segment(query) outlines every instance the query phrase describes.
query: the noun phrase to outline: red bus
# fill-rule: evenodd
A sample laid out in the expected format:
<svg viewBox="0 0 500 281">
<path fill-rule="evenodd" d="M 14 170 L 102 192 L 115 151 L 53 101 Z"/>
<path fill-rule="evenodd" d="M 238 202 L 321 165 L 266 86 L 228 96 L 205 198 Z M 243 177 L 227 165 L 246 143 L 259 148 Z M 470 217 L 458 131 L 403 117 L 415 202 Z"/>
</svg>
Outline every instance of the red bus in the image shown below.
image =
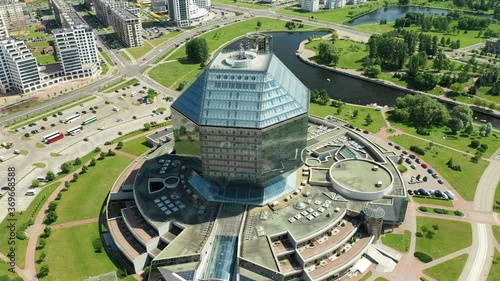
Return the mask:
<svg viewBox="0 0 500 281">
<path fill-rule="evenodd" d="M 45 143 L 48 144 L 53 143 L 59 140 L 64 138 L 64 134 L 60 133 L 59 134 L 51 137 L 46 140 Z"/>
</svg>

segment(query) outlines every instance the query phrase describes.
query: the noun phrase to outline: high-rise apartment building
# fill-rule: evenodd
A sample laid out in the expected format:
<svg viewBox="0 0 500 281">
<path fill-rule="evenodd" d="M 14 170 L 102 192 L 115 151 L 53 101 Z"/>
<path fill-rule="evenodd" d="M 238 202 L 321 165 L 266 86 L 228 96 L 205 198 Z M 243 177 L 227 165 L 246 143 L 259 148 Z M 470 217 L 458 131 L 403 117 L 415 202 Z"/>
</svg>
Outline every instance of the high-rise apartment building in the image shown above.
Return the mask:
<svg viewBox="0 0 500 281">
<path fill-rule="evenodd" d="M 325 9 L 329 10 L 334 9 L 338 9 L 346 6 L 346 0 L 326 0 Z"/>
<path fill-rule="evenodd" d="M 168 0 L 168 10 L 170 19 L 175 22 L 177 26 L 188 26 L 198 24 L 202 22 L 207 19 L 209 15 L 209 11 L 211 4 L 211 0 Z"/>
<path fill-rule="evenodd" d="M 166 12 L 167 10 L 167 1 L 165 0 L 152 0 L 151 3 L 151 10 L 154 12 Z"/>
<path fill-rule="evenodd" d="M 8 37 L 8 28 L 3 18 L 3 16 L 0 12 L 0 40 L 4 38 Z"/>
<path fill-rule="evenodd" d="M 14 92 L 27 93 L 35 90 L 40 87 L 40 75 L 36 59 L 32 54 L 23 41 L 16 40 L 8 38 L 0 41 L 0 89 L 2 93 Z"/>
<path fill-rule="evenodd" d="M 115 33 L 119 40 L 128 47 L 137 47 L 143 45 L 142 30 L 142 26 L 140 17 L 133 13 L 133 10 L 139 10 L 133 8 L 129 9 L 117 8 L 111 10 L 111 25 L 114 27 Z"/>
<path fill-rule="evenodd" d="M 309 12 L 315 12 L 319 10 L 319 0 L 302 0 L 300 3 L 301 9 L 302 11 Z"/>
<path fill-rule="evenodd" d="M 95 0 L 94 5 L 95 10 L 97 18 L 101 21 L 104 25 L 111 26 L 112 9 L 119 8 L 123 8 L 125 9 L 129 7 L 129 6 L 128 2 L 117 1 L 109 0 Z"/>
<path fill-rule="evenodd" d="M 4 19 L 5 25 L 9 28 L 21 28 L 29 26 L 31 22 L 28 9 L 25 2 L 18 2 L 18 0 L 2 0 L 0 3 L 0 13 Z"/>
</svg>

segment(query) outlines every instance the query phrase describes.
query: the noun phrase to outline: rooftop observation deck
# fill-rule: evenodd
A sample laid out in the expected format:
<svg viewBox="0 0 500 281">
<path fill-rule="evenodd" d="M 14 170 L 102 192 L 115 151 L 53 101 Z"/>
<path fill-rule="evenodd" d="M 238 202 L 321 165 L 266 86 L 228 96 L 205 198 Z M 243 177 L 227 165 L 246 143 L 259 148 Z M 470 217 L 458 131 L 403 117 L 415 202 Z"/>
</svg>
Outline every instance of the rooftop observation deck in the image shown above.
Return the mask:
<svg viewBox="0 0 500 281">
<path fill-rule="evenodd" d="M 141 254 L 145 253 L 145 248 L 141 245 L 139 243 L 133 236 L 128 229 L 124 222 L 122 218 L 116 218 L 118 219 L 108 220 L 108 228 L 114 238 L 114 240 L 122 250 L 123 253 L 128 257 L 130 261 L 136 260 Z"/>
<path fill-rule="evenodd" d="M 122 213 L 125 223 L 129 226 L 129 230 L 134 233 L 136 238 L 139 238 L 140 242 L 144 245 L 151 241 L 157 235 L 157 231 L 146 222 L 141 215 L 136 207 L 126 209 L 122 209 Z"/>
<path fill-rule="evenodd" d="M 347 267 L 357 260 L 356 257 L 361 255 L 362 253 L 371 242 L 373 238 L 369 236 L 364 236 L 352 245 L 352 246 L 349 250 L 337 257 L 333 253 L 328 257 L 322 260 L 320 266 L 314 266 L 313 270 L 308 272 L 312 278 L 317 279 L 324 277 L 326 277 L 325 275 L 329 274 L 333 275 L 334 274 L 343 267 Z"/>
</svg>

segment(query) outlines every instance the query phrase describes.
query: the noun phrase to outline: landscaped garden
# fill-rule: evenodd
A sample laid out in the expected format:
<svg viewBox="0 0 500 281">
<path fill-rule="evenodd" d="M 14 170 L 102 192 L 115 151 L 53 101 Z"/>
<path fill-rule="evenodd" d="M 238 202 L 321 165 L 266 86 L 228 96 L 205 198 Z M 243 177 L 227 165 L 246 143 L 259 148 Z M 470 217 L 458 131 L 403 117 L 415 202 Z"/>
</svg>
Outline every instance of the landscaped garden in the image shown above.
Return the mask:
<svg viewBox="0 0 500 281">
<path fill-rule="evenodd" d="M 410 244 L 411 240 L 411 232 L 405 229 L 404 234 L 389 233 L 384 235 L 383 235 L 381 239 L 382 243 L 399 251 L 405 253 L 409 251 Z"/>
<path fill-rule="evenodd" d="M 331 101 L 325 105 L 321 105 L 317 103 L 310 103 L 310 114 L 321 117 L 325 117 L 329 115 L 342 119 L 348 122 L 354 126 L 367 130 L 373 133 L 378 132 L 386 124 L 380 111 L 378 111 L 373 108 L 348 104 L 343 104 L 339 113 L 338 106 L 332 106 Z M 372 122 L 368 125 L 365 119 L 368 114 L 371 116 Z M 357 113 L 355 114 L 355 110 Z"/>
<path fill-rule="evenodd" d="M 414 202 L 421 204 L 432 205 L 437 205 L 447 207 L 453 207 L 453 205 L 452 200 L 449 200 L 436 197 L 431 197 L 413 196 L 412 198 Z"/>
<path fill-rule="evenodd" d="M 487 280 L 489 281 L 493 281 L 500 280 L 500 254 L 496 248 L 494 251 L 494 255 L 492 265 L 489 272 Z"/>
<path fill-rule="evenodd" d="M 146 151 L 150 149 L 146 142 L 146 137 L 139 137 L 132 140 L 125 142 L 121 150 L 127 153 L 134 155 L 139 156 L 146 152 Z"/>
<path fill-rule="evenodd" d="M 62 223 L 93 218 L 98 217 L 106 196 L 110 191 L 113 184 L 121 173 L 133 160 L 127 157 L 119 155 L 116 155 L 111 157 L 107 157 L 103 160 L 96 161 L 95 167 L 89 167 L 87 172 L 78 176 L 78 180 L 70 185 L 68 191 L 64 191 L 62 197 L 58 203 L 58 216 L 57 223 Z"/>
<path fill-rule="evenodd" d="M 456 221 L 452 220 L 438 219 L 427 217 L 417 217 L 416 250 L 414 251 L 423 253 L 435 260 L 464 248 L 471 246 L 472 242 L 472 231 L 470 223 Z M 460 237 L 455 236 L 460 232 Z"/>
<path fill-rule="evenodd" d="M 458 280 L 468 258 L 468 254 L 463 254 L 459 256 L 428 268 L 422 272 L 436 280 L 443 281 L 451 281 Z"/>
<path fill-rule="evenodd" d="M 42 266 L 48 266 L 49 270 L 48 280 L 60 281 L 75 280 L 82 280 L 89 277 L 115 271 L 118 269 L 103 249 L 101 252 L 96 252 L 93 246 L 93 241 L 99 237 L 99 232 L 98 223 L 90 223 L 82 225 L 52 230 L 51 235 L 46 240 L 46 244 L 44 248 L 37 251 L 38 257 L 43 251 L 46 256 L 44 262 L 37 264 L 37 271 L 39 272 Z M 121 280 L 131 281 L 136 279 L 129 275 L 127 278 Z"/>
<path fill-rule="evenodd" d="M 343 40 L 335 40 L 334 45 L 338 53 L 339 58 L 337 63 L 334 65 L 329 63 L 329 66 L 334 66 L 338 68 L 355 69 L 362 69 L 362 59 L 368 55 L 367 46 L 362 43 L 355 42 L 352 40 L 341 39 Z M 317 54 L 319 53 L 319 45 L 322 43 L 330 43 L 332 40 L 315 40 L 305 45 L 306 49 L 313 51 Z M 311 60 L 321 64 L 321 58 L 317 55 L 311 58 Z"/>
</svg>

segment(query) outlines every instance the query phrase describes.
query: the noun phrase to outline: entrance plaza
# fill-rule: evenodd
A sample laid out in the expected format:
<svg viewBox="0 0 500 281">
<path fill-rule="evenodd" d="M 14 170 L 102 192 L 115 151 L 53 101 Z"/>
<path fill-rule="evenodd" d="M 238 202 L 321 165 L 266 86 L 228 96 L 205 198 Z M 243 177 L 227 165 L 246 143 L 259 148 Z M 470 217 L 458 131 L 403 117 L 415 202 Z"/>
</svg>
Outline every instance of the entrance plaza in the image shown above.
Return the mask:
<svg viewBox="0 0 500 281">
<path fill-rule="evenodd" d="M 375 238 L 367 229 L 363 209 L 367 205 L 380 206 L 385 212 L 384 223 L 390 225 L 402 223 L 406 210 L 406 190 L 395 164 L 397 157 L 371 142 L 339 120 L 309 118 L 309 129 L 322 127 L 323 131 L 314 130 L 316 136 L 308 138 L 308 146 L 301 152 L 301 160 L 305 163 L 314 158 L 314 165 L 304 164 L 292 173 L 294 180 L 283 194 L 265 205 L 250 205 L 230 203 L 210 202 L 195 188 L 202 165 L 199 158 L 170 154 L 173 143 L 167 143 L 149 155 L 133 168 L 127 169 L 131 177 L 122 182 L 118 181 L 108 203 L 108 218 L 109 240 L 116 248 L 130 269 L 140 273 L 145 266 L 152 265 L 151 280 L 194 280 L 205 277 L 230 276 L 237 274 L 244 280 L 324 280 L 357 273 L 349 271 L 368 250 Z M 356 191 L 355 197 L 382 191 L 375 200 L 352 199 L 344 194 L 342 188 Z M 217 259 L 223 252 L 224 260 Z M 381 180 L 382 186 L 375 186 Z M 209 272 L 219 272 L 213 276 Z"/>
</svg>

